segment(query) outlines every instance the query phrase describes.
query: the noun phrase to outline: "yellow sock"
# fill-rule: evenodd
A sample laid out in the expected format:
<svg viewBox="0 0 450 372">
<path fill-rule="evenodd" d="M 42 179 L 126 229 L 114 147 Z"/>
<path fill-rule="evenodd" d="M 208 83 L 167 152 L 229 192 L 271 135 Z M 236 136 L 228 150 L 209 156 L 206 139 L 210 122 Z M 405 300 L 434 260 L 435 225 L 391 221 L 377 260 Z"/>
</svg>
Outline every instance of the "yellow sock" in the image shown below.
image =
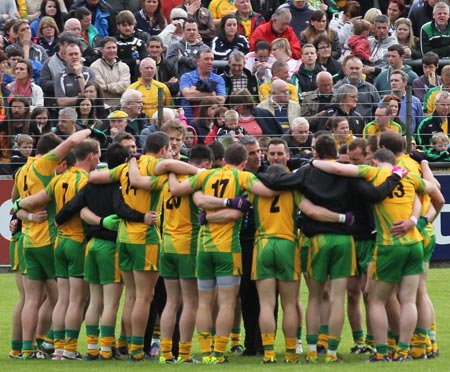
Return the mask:
<svg viewBox="0 0 450 372">
<path fill-rule="evenodd" d="M 160 345 L 161 349 L 161 356 L 167 359 L 171 359 L 173 358 L 172 349 L 172 339 L 168 338 L 162 338 L 161 341 Z"/>
<path fill-rule="evenodd" d="M 211 336 L 209 332 L 198 332 L 198 339 L 202 356 L 209 356 L 211 353 Z"/>
<path fill-rule="evenodd" d="M 219 357 L 217 358 L 223 357 L 224 352 L 225 354 L 226 347 L 228 343 L 229 339 L 229 337 L 223 336 L 218 336 L 216 335 L 214 339 L 214 356 Z"/>
<path fill-rule="evenodd" d="M 298 359 L 296 353 L 296 338 L 285 338 L 285 348 L 286 350 L 285 355 L 285 359 L 290 361 L 291 362 L 297 362 Z"/>
<path fill-rule="evenodd" d="M 191 356 L 192 342 L 180 342 L 179 345 L 179 357 L 181 357 L 184 361 L 192 359 L 191 358 Z"/>
<path fill-rule="evenodd" d="M 275 344 L 275 333 L 271 333 L 267 334 L 261 334 L 262 342 L 264 349 L 264 359 L 266 360 L 275 359 L 274 342 Z"/>
</svg>

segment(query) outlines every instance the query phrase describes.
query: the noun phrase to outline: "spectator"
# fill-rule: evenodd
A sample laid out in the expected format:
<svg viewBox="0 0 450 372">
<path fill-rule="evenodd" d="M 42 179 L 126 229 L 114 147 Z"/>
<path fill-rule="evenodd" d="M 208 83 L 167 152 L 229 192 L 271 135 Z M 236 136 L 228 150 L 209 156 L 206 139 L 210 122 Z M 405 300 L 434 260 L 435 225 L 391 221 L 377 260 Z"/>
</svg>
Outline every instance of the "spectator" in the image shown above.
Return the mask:
<svg viewBox="0 0 450 372">
<path fill-rule="evenodd" d="M 283 135 L 281 138 L 288 144 L 289 150 L 291 157 L 302 158 L 312 158 L 312 148 L 311 146 L 313 135 L 309 130 L 310 125 L 307 119 L 301 116 L 294 119 L 290 125 L 290 129 L 288 133 Z"/>
<path fill-rule="evenodd" d="M 333 83 L 333 79 L 330 73 L 326 71 L 322 71 L 317 74 L 316 81 L 317 89 L 313 91 L 307 92 L 303 97 L 301 108 L 301 116 L 305 117 L 311 124 L 311 126 L 316 127 L 317 125 L 317 114 L 326 110 L 330 108 L 332 99 L 334 94 Z"/>
<path fill-rule="evenodd" d="M 235 13 L 239 20 L 238 27 L 239 27 L 238 31 L 240 35 L 245 36 L 249 40 L 251 35 L 256 28 L 260 25 L 266 22 L 264 18 L 261 14 L 256 12 L 252 10 L 251 1 L 249 0 L 235 0 L 235 6 L 237 9 L 236 13 Z"/>
<path fill-rule="evenodd" d="M 214 23 L 216 27 L 220 24 L 222 18 L 231 13 L 235 13 L 236 9 L 234 0 L 212 0 L 209 4 L 208 8 L 210 11 L 212 15 Z"/>
<path fill-rule="evenodd" d="M 58 27 L 53 19 L 53 18 L 47 16 L 42 18 L 38 27 L 38 32 L 36 37 L 33 43 L 39 45 L 44 48 L 46 52 L 49 57 L 53 56 L 56 52 L 56 47 L 58 43 L 59 39 L 58 37 L 59 33 Z"/>
<path fill-rule="evenodd" d="M 348 146 L 356 137 L 352 135 L 351 130 L 350 132 L 349 124 L 346 118 L 338 116 L 333 116 L 330 120 L 333 138 L 335 139 L 336 144 L 338 151 L 344 146 Z"/>
<path fill-rule="evenodd" d="M 167 26 L 167 21 L 162 12 L 162 7 L 161 0 L 142 0 L 142 8 L 138 12 L 134 13 L 134 15 L 136 22 L 136 28 L 148 33 L 151 36 L 160 34 L 163 29 Z"/>
<path fill-rule="evenodd" d="M 257 42 L 260 40 L 264 40 L 270 43 L 277 38 L 287 38 L 292 50 L 292 57 L 295 59 L 301 59 L 301 48 L 299 40 L 293 29 L 289 24 L 292 18 L 289 9 L 283 8 L 278 8 L 275 12 L 269 22 L 261 25 L 252 33 L 250 40 L 250 50 L 253 51 Z"/>
<path fill-rule="evenodd" d="M 253 96 L 255 101 L 259 100 L 258 99 L 258 83 L 256 78 L 249 70 L 244 67 L 245 61 L 245 55 L 240 51 L 233 51 L 230 55 L 228 61 L 228 66 L 224 68 L 224 71 L 221 75 L 225 82 L 226 90 L 228 96 L 233 91 L 238 89 L 247 88 Z"/>
<path fill-rule="evenodd" d="M 369 83 L 363 79 L 363 65 L 360 59 L 356 57 L 349 57 L 344 68 L 345 78 L 335 84 L 335 89 L 339 88 L 343 84 L 350 84 L 356 87 L 358 91 L 357 108 L 357 112 L 363 116 L 365 123 L 373 120 L 374 111 L 380 99 L 379 94 L 375 86 Z"/>
<path fill-rule="evenodd" d="M 101 37 L 105 37 L 113 34 L 116 29 L 116 24 L 114 14 L 110 5 L 104 0 L 76 0 L 72 5 L 70 9 L 75 11 L 77 8 L 84 7 L 88 8 L 92 14 L 93 24 L 98 31 Z"/>
<path fill-rule="evenodd" d="M 420 101 L 423 101 L 426 93 L 431 89 L 441 84 L 442 84 L 441 77 L 437 74 L 437 70 L 439 66 L 439 57 L 436 53 L 432 52 L 428 52 L 423 55 L 422 60 L 422 66 L 424 74 L 414 80 L 412 85 L 414 94 Z"/>
<path fill-rule="evenodd" d="M 448 162 L 450 161 L 449 144 L 449 137 L 442 133 L 437 133 L 432 136 L 431 147 L 425 150 L 426 156 L 426 160 L 434 162 L 441 161 Z"/>
<path fill-rule="evenodd" d="M 11 75 L 7 72 L 8 68 L 8 56 L 4 52 L 0 50 L 0 74 L 2 77 L 1 81 L 3 82 L 1 83 L 6 85 L 13 81 L 13 79 Z"/>
<path fill-rule="evenodd" d="M 363 138 L 368 139 L 370 136 L 390 130 L 397 132 L 402 134 L 403 130 L 402 126 L 392 120 L 393 118 L 392 111 L 389 104 L 384 103 L 378 107 L 375 112 L 375 120 L 369 123 L 364 127 L 363 134 Z"/>
<path fill-rule="evenodd" d="M 293 75 L 292 82 L 296 87 L 298 92 L 299 96 L 303 97 L 303 95 L 307 92 L 315 90 L 317 88 L 316 81 L 317 74 L 323 70 L 321 66 L 317 61 L 317 55 L 315 45 L 307 43 L 303 45 L 303 51 L 302 60 L 303 62 L 298 71 Z"/>
<path fill-rule="evenodd" d="M 346 42 L 353 33 L 352 31 L 354 22 L 359 19 L 361 14 L 360 10 L 360 6 L 359 2 L 355 1 L 346 1 L 345 5 L 342 11 L 334 14 L 329 24 L 330 29 L 334 30 L 338 35 L 341 45 L 345 45 Z"/>
<path fill-rule="evenodd" d="M 59 111 L 58 120 L 58 124 L 54 129 L 54 133 L 59 136 L 65 138 L 76 132 L 85 129 L 77 123 L 78 115 L 76 111 L 73 107 L 65 107 Z"/>
<path fill-rule="evenodd" d="M 351 51 L 351 54 L 361 59 L 364 64 L 369 64 L 369 65 L 373 62 L 373 58 L 371 55 L 371 50 L 368 39 L 369 34 L 371 25 L 370 22 L 361 19 L 355 21 L 353 29 L 353 35 L 347 40 L 347 44 Z"/>
<path fill-rule="evenodd" d="M 194 121 L 193 121 L 191 125 L 196 131 L 198 138 L 198 143 L 203 144 L 205 143 L 205 139 L 208 134 L 214 125 L 214 119 L 216 115 L 216 111 L 221 103 L 216 97 L 212 96 L 213 97 L 206 97 L 201 100 L 199 104 L 198 114 Z"/>
<path fill-rule="evenodd" d="M 212 72 L 213 66 L 213 52 L 209 49 L 200 49 L 196 55 L 197 69 L 186 73 L 181 76 L 180 85 L 180 90 L 183 97 L 181 102 L 185 112 L 186 117 L 189 123 L 192 121 L 195 115 L 195 104 L 199 102 L 205 97 L 210 96 L 214 96 L 218 97 L 220 102 L 225 103 L 226 95 L 225 83 L 222 77 Z"/>
<path fill-rule="evenodd" d="M 285 2 L 281 0 L 269 0 L 262 2 L 259 0 L 251 0 L 251 5 L 253 10 L 261 14 L 262 14 L 266 21 L 266 22 L 270 20 L 273 14 L 279 6 L 283 4 Z"/>
<path fill-rule="evenodd" d="M 289 77 L 293 77 L 291 76 L 298 71 L 302 62 L 298 60 L 292 58 L 292 51 L 288 42 L 286 38 L 278 38 L 273 40 L 271 44 L 271 48 L 272 54 L 276 60 L 281 61 L 288 63 L 289 67 Z"/>
<path fill-rule="evenodd" d="M 103 93 L 99 84 L 95 81 L 91 81 L 86 84 L 83 93 L 86 97 L 94 101 L 94 106 L 97 119 L 98 118 L 105 120 L 106 116 L 109 114 L 110 108 L 109 106 L 105 104 L 104 100 Z"/>
<path fill-rule="evenodd" d="M 76 18 L 70 18 L 65 22 L 64 31 L 66 32 L 75 33 L 79 40 L 79 44 L 81 49 L 82 56 L 84 59 L 84 64 L 89 67 L 95 60 L 99 58 L 99 55 L 95 49 L 90 46 L 84 39 L 81 34 L 82 28 L 80 21 Z"/>
<path fill-rule="evenodd" d="M 295 118 L 300 116 L 300 105 L 295 101 L 290 99 L 288 84 L 284 81 L 280 79 L 272 81 L 270 98 L 263 101 L 256 107 L 265 109 L 271 112 L 278 121 L 285 132 L 289 131 L 289 127 Z"/>
<path fill-rule="evenodd" d="M 22 134 L 18 136 L 17 145 L 17 149 L 11 150 L 10 161 L 10 174 L 14 174 L 16 170 L 22 166 L 26 163 L 28 158 L 32 153 L 34 142 L 33 138 L 26 134 Z"/>
<path fill-rule="evenodd" d="M 342 52 L 342 46 L 340 43 L 339 38 L 337 34 L 334 30 L 330 29 L 328 25 L 328 21 L 326 13 L 322 10 L 315 10 L 311 15 L 310 22 L 309 26 L 305 30 L 301 32 L 300 37 L 300 42 L 302 46 L 308 43 L 313 45 L 316 39 L 319 35 L 326 35 L 329 39 L 331 43 L 332 47 L 332 56 L 336 59 L 340 59 Z"/>
<path fill-rule="evenodd" d="M 442 91 L 446 91 L 450 92 L 450 65 L 447 65 L 442 68 L 441 73 L 442 85 L 437 86 L 428 90 L 423 100 L 423 108 L 425 115 L 431 115 L 435 111 L 435 107 L 436 97 L 438 93 Z"/>
<path fill-rule="evenodd" d="M 398 18 L 395 24 L 395 31 L 394 36 L 397 38 L 398 44 L 402 45 L 404 49 L 404 54 L 406 59 L 417 59 L 421 58 L 422 54 L 419 47 L 419 39 L 413 34 L 411 21 L 407 18 Z"/>
<path fill-rule="evenodd" d="M 63 30 L 64 26 L 65 18 L 68 15 L 62 12 L 60 2 L 57 0 L 43 0 L 39 6 L 39 16 L 34 20 L 30 23 L 30 27 L 32 34 L 32 38 L 38 36 L 38 31 L 41 20 L 45 17 L 50 17 L 54 21 L 56 25 L 58 30 Z M 58 35 L 59 33 L 55 34 Z"/>
<path fill-rule="evenodd" d="M 194 19 L 198 26 L 198 31 L 203 41 L 206 45 L 210 46 L 216 32 L 212 14 L 206 7 L 203 7 L 200 0 L 185 0 L 183 4 L 179 5 L 180 8 L 186 11 L 189 17 Z"/>
<path fill-rule="evenodd" d="M 272 65 L 276 60 L 271 54 L 271 45 L 264 40 L 261 40 L 256 43 L 254 51 L 247 54 L 246 59 L 245 67 L 255 75 L 260 83 L 268 82 L 272 77 L 271 73 L 271 69 Z"/>
<path fill-rule="evenodd" d="M 219 127 L 216 134 L 216 140 L 222 143 L 227 147 L 226 142 L 229 145 L 238 141 L 238 139 L 245 135 L 249 135 L 243 127 L 239 125 L 239 113 L 234 110 L 227 110 L 224 114 L 224 123 L 221 125 Z M 230 139 L 226 140 L 225 138 Z"/>
<path fill-rule="evenodd" d="M 182 40 L 184 36 L 183 27 L 184 23 L 189 15 L 181 8 L 173 8 L 170 14 L 170 19 L 171 23 L 166 26 L 159 34 L 158 36 L 161 40 L 165 50 L 169 47 L 172 43 L 177 42 Z"/>
<path fill-rule="evenodd" d="M 118 101 L 123 93 L 131 83 L 129 66 L 118 59 L 117 50 L 117 40 L 112 37 L 106 37 L 101 40 L 99 46 L 102 57 L 94 62 L 91 67 L 95 74 L 98 82 L 105 98 L 104 102 L 110 106 L 114 107 L 118 105 Z"/>
<path fill-rule="evenodd" d="M 135 133 L 140 133 L 146 126 L 150 124 L 150 118 L 146 114 L 142 112 L 143 104 L 143 100 L 142 93 L 136 90 L 128 89 L 122 94 L 120 101 L 120 110 L 124 112 L 128 115 L 128 126 L 134 129 Z"/>
<path fill-rule="evenodd" d="M 6 0 L 1 2 L 0 7 L 0 31 L 4 32 L 5 24 L 8 20 L 20 18 L 17 8 L 16 3 L 14 0 Z"/>
<path fill-rule="evenodd" d="M 444 2 L 438 2 L 433 9 L 433 20 L 423 25 L 420 34 L 420 42 L 422 55 L 423 54 L 433 50 L 441 58 L 445 58 L 450 56 L 450 46 L 449 42 L 450 38 L 450 25 L 449 20 L 450 16 L 449 9 L 449 5 Z"/>
<path fill-rule="evenodd" d="M 380 104 L 381 105 L 383 105 L 383 103 L 387 103 L 389 106 L 391 110 L 392 121 L 402 126 L 402 134 L 406 134 L 406 124 L 400 119 L 398 115 L 399 115 L 401 107 L 401 99 L 393 94 L 389 94 L 384 96 Z"/>
<path fill-rule="evenodd" d="M 149 124 L 145 126 L 145 128 L 140 132 L 139 141 L 140 149 L 144 149 L 146 141 L 148 135 L 157 131 L 158 131 L 161 126 L 167 121 L 172 119 L 176 119 L 174 110 L 166 107 L 163 107 L 163 116 L 160 122 L 158 112 L 155 112 L 152 116 Z"/>
<path fill-rule="evenodd" d="M 158 108 L 158 93 L 160 87 L 163 92 L 163 102 L 164 106 L 172 106 L 172 98 L 169 89 L 165 84 L 155 80 L 154 78 L 156 73 L 156 64 L 154 60 L 148 57 L 142 60 L 139 66 L 139 70 L 141 74 L 137 81 L 129 86 L 128 89 L 133 89 L 139 91 L 143 97 L 143 107 L 142 111 L 150 117 L 151 117 Z"/>
<path fill-rule="evenodd" d="M 409 19 L 411 20 L 413 31 L 414 36 L 420 38 L 421 29 L 423 25 L 433 20 L 433 9 L 435 5 L 440 1 L 438 0 L 428 0 L 423 2 L 422 6 L 412 9 L 409 15 Z"/>
<path fill-rule="evenodd" d="M 425 148 L 431 144 L 431 140 L 433 135 L 437 133 L 441 132 L 448 136 L 449 132 L 448 131 L 448 117 L 450 113 L 450 93 L 447 91 L 443 91 L 438 93 L 436 97 L 436 102 L 435 109 L 432 115 L 425 118 L 422 121 L 416 129 L 416 142 L 418 146 Z"/>
<path fill-rule="evenodd" d="M 314 46 L 316 47 L 317 57 L 318 57 L 317 61 L 322 68 L 322 70 L 329 72 L 333 77 L 333 81 L 337 82 L 342 73 L 341 63 L 336 60 L 336 59 L 332 57 L 331 43 L 326 35 L 320 35 L 316 40 Z"/>
<path fill-rule="evenodd" d="M 300 35 L 308 26 L 310 22 L 310 18 L 315 9 L 308 1 L 304 0 L 293 0 L 285 3 L 280 8 L 288 8 L 292 16 L 290 23 L 290 25 L 293 29 L 296 35 Z"/>
<path fill-rule="evenodd" d="M 280 79 L 286 82 L 289 80 L 289 65 L 285 62 L 279 61 L 275 61 L 272 66 L 271 71 L 272 79 L 260 85 L 258 90 L 259 94 L 259 98 L 261 102 L 267 99 L 271 92 L 271 87 L 272 81 L 276 79 Z M 291 99 L 298 102 L 299 98 L 297 89 L 295 85 L 288 83 L 289 90 Z"/>
<path fill-rule="evenodd" d="M 74 11 L 73 17 L 80 21 L 81 28 L 81 32 L 80 34 L 86 44 L 93 48 L 98 47 L 99 43 L 102 38 L 99 33 L 99 32 L 92 23 L 92 15 L 89 9 L 81 7 Z"/>
<path fill-rule="evenodd" d="M 76 102 L 78 94 L 82 93 L 87 82 L 91 81 L 95 81 L 96 77 L 94 72 L 88 67 L 83 66 L 81 58 L 81 50 L 78 44 L 69 44 L 65 49 L 64 59 L 66 63 L 65 67 L 59 74 L 54 81 L 54 88 L 56 100 L 58 106 L 73 106 Z"/>
<path fill-rule="evenodd" d="M 139 65 L 142 60 L 148 56 L 146 47 L 149 36 L 141 31 L 136 29 L 136 20 L 133 14 L 129 11 L 125 10 L 118 14 L 116 18 L 117 28 L 118 26 L 117 43 L 117 56 L 120 60 L 128 65 L 130 72 L 130 79 L 133 84 L 139 75 L 138 72 Z"/>
<path fill-rule="evenodd" d="M 135 132 L 128 124 L 128 116 L 125 112 L 118 110 L 111 112 L 108 116 L 109 121 L 109 125 L 104 132 L 108 137 L 107 145 L 113 142 L 115 137 L 120 133 L 129 133 L 136 137 L 135 138 L 136 143 L 138 143 L 139 137 L 138 133 Z"/>
<path fill-rule="evenodd" d="M 77 124 L 84 128 L 89 128 L 94 129 L 103 130 L 103 122 L 96 118 L 95 114 L 94 103 L 92 99 L 87 98 L 80 94 L 76 103 L 75 107 L 78 117 Z"/>
<path fill-rule="evenodd" d="M 395 24 L 398 19 L 406 16 L 406 9 L 405 4 L 403 0 L 389 0 L 388 4 L 388 8 L 386 14 L 388 16 L 390 23 L 391 27 L 391 31 L 390 34 L 393 35 L 396 28 L 395 29 Z"/>
<path fill-rule="evenodd" d="M 207 47 L 198 33 L 198 26 L 194 19 L 188 18 L 185 22 L 183 27 L 184 33 L 184 38 L 179 42 L 171 44 L 167 51 L 167 60 L 170 65 L 176 66 L 179 77 L 185 73 L 196 69 L 196 57 L 200 49 Z"/>
<path fill-rule="evenodd" d="M 387 56 L 389 67 L 385 69 L 376 77 L 375 82 L 375 86 L 378 90 L 381 96 L 390 92 L 390 82 L 392 71 L 397 70 L 404 71 L 407 75 L 407 84 L 411 86 L 414 80 L 414 79 L 418 78 L 417 74 L 412 70 L 411 66 L 403 64 L 404 58 L 404 49 L 401 45 L 397 44 L 392 44 L 388 49 Z"/>
<path fill-rule="evenodd" d="M 214 54 L 214 60 L 227 60 L 232 51 L 238 50 L 245 54 L 247 54 L 249 50 L 248 42 L 245 36 L 239 35 L 238 30 L 239 18 L 234 14 L 228 14 L 221 19 L 218 31 L 218 35 L 212 40 L 211 48 Z"/>
<path fill-rule="evenodd" d="M 31 64 L 28 60 L 22 59 L 24 60 L 19 60 L 15 66 L 14 73 L 16 78 L 14 82 L 11 82 L 8 86 L 13 94 L 17 96 L 28 98 L 30 100 L 31 112 L 38 106 L 44 106 L 44 99 L 43 92 L 40 86 L 36 84 L 32 81 L 32 75 L 33 73 Z"/>
<path fill-rule="evenodd" d="M 49 110 L 45 107 L 36 107 L 31 114 L 31 125 L 36 125 L 41 135 L 49 132 L 51 131 L 53 126 L 51 121 L 50 119 L 50 115 Z"/>
</svg>

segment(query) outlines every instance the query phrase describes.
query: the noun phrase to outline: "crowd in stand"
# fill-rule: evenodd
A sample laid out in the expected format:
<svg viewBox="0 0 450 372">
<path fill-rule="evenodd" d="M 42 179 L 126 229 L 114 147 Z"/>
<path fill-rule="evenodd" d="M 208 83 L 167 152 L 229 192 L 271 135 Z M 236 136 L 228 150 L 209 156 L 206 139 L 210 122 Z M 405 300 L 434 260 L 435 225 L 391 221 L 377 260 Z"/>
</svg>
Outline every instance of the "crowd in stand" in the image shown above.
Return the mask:
<svg viewBox="0 0 450 372">
<path fill-rule="evenodd" d="M 276 287 L 281 297 L 287 363 L 297 363 L 302 349 L 302 311 L 298 299 L 300 275 L 304 272 L 309 291 L 306 360 L 315 364 L 323 351 L 329 364 L 342 361 L 337 353 L 344 317 L 344 296 L 348 293 L 349 318 L 355 344 L 351 354 L 371 354 L 371 362 L 428 358 L 438 356 L 434 310 L 425 288 L 426 273 L 434 246 L 432 223 L 445 203 L 426 161 L 450 161 L 448 130 L 450 102 L 450 20 L 447 1 L 427 0 L 320 1 L 310 0 L 173 0 L 111 1 L 102 0 L 3 0 L 0 4 L 0 174 L 14 175 L 11 263 L 18 276 L 20 298 L 14 316 L 10 358 L 82 359 L 77 346 L 81 323 L 85 320 L 88 349 L 84 360 L 107 360 L 126 356 L 134 362 L 158 356 L 161 363 L 225 363 L 228 340 L 233 353 L 264 356 L 263 363 L 274 363 Z M 124 280 L 126 290 L 121 335 L 115 339 L 116 316 Z M 198 360 L 192 357 L 192 337 L 196 326 L 202 356 Z M 414 257 L 390 257 L 390 250 L 400 247 L 410 248 Z M 361 298 L 368 310 L 367 333 L 363 333 Z M 412 139 L 413 154 L 406 154 L 405 138 Z M 246 330 L 243 345 L 240 338 L 241 316 Z M 99 162 L 107 163 L 108 171 L 96 171 Z M 161 324 L 161 341 L 152 338 Z M 420 194 L 421 203 L 413 205 L 415 192 Z M 331 166 L 327 160 L 337 160 L 345 165 Z M 404 269 L 392 266 L 393 261 L 405 263 Z M 382 313 L 390 315 L 389 331 Z M 267 263 L 272 252 L 280 260 Z M 349 201 L 357 194 L 359 206 Z M 389 257 L 376 261 L 378 252 Z M 249 191 L 251 203 L 241 194 Z"/>
</svg>

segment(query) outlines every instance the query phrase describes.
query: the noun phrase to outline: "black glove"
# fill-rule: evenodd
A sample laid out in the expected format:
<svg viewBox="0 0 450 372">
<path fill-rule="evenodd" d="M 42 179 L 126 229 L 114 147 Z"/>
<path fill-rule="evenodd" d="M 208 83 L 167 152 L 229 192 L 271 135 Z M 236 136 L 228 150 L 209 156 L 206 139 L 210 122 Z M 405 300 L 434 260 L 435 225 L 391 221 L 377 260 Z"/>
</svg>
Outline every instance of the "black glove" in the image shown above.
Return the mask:
<svg viewBox="0 0 450 372">
<path fill-rule="evenodd" d="M 411 158 L 420 164 L 423 160 L 426 160 L 426 154 L 422 152 L 420 152 L 416 150 L 413 150 L 409 155 Z"/>
</svg>

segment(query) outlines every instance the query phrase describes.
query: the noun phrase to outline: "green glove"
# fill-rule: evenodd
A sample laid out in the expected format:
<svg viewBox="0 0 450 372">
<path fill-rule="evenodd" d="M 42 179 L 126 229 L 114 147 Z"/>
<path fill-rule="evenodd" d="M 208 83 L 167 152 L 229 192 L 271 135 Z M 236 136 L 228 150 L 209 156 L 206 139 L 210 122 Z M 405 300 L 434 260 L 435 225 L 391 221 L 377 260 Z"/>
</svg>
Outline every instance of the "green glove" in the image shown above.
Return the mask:
<svg viewBox="0 0 450 372">
<path fill-rule="evenodd" d="M 106 229 L 113 231 L 117 231 L 119 226 L 120 221 L 121 223 L 121 219 L 117 214 L 113 214 L 102 218 L 100 222 L 101 226 L 102 226 Z"/>
<path fill-rule="evenodd" d="M 421 216 L 418 221 L 418 222 L 416 226 L 420 233 L 421 232 L 422 232 L 427 225 L 428 225 L 428 221 L 425 217 Z"/>
<path fill-rule="evenodd" d="M 23 198 L 19 198 L 15 200 L 13 204 L 13 209 L 15 213 L 16 213 L 21 209 L 19 205 L 22 199 Z"/>
<path fill-rule="evenodd" d="M 106 145 L 107 138 L 106 134 L 102 131 L 97 129 L 90 128 L 92 132 L 91 133 L 89 137 L 90 137 L 97 140 L 100 144 L 101 147 L 104 147 L 105 143 Z"/>
</svg>

